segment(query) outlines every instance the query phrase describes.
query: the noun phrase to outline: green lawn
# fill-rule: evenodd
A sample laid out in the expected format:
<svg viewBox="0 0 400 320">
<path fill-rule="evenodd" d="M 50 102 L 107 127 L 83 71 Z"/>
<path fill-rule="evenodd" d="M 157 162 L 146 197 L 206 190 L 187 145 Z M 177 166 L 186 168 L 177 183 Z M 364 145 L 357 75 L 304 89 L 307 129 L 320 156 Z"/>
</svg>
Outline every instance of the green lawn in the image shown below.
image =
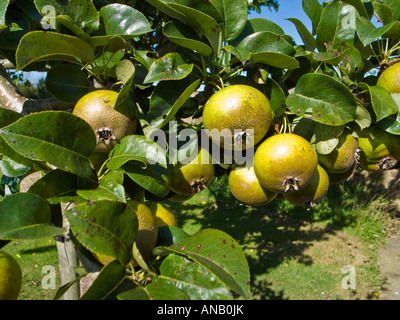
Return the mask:
<svg viewBox="0 0 400 320">
<path fill-rule="evenodd" d="M 12 241 L 1 249 L 13 255 L 19 263 L 22 270 L 23 278 L 23 282 L 19 299 L 24 300 L 49 300 L 53 298 L 56 292 L 56 289 L 52 289 L 52 284 L 49 278 L 50 271 L 54 270 L 56 274 L 55 280 L 56 288 L 61 285 L 59 274 L 56 245 L 55 240 L 50 238 L 43 238 L 45 239 L 30 240 Z"/>
</svg>

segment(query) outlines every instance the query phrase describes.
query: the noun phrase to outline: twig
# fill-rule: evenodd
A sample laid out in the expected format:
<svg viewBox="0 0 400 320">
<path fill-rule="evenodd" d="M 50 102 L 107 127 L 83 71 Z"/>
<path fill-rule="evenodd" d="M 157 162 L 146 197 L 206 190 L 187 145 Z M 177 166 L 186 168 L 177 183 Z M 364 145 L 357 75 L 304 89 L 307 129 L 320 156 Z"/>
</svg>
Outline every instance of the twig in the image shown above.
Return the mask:
<svg viewBox="0 0 400 320">
<path fill-rule="evenodd" d="M 35 112 L 50 110 L 65 110 L 69 109 L 73 107 L 73 103 L 67 103 L 54 98 L 43 99 L 39 100 L 29 99 L 23 96 L 21 92 L 11 80 L 5 68 L 0 64 L 0 107 L 14 111 L 25 115 L 30 113 Z"/>
<path fill-rule="evenodd" d="M 400 58 L 395 58 L 387 62 L 381 62 L 380 67 L 378 74 L 378 77 L 382 74 L 384 70 L 385 70 L 389 67 L 395 64 L 400 62 Z"/>
<path fill-rule="evenodd" d="M 383 21 L 376 12 L 374 9 L 374 16 L 377 18 L 378 22 L 384 23 L 383 22 Z"/>
</svg>

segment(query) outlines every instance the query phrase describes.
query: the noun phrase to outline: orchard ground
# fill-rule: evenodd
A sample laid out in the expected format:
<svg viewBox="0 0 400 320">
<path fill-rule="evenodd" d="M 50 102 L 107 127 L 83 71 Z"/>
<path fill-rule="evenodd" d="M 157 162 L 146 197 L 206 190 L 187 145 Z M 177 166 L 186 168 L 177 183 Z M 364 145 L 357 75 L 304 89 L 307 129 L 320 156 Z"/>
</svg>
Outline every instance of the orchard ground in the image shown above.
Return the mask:
<svg viewBox="0 0 400 320">
<path fill-rule="evenodd" d="M 247 256 L 251 273 L 252 299 L 308 299 L 312 300 L 327 299 L 381 299 L 397 300 L 399 291 L 400 233 L 399 211 L 394 200 L 397 193 L 394 183 L 400 176 L 398 170 L 392 170 L 379 179 L 379 175 L 360 173 L 344 184 L 331 186 L 326 197 L 315 207 L 308 211 L 302 208 L 294 206 L 285 200 L 276 200 L 264 207 L 254 208 L 243 206 L 230 194 L 225 177 L 220 178 L 208 188 L 182 204 L 168 203 L 174 210 L 180 226 L 191 235 L 202 228 L 214 227 L 221 229 L 237 239 L 242 246 Z M 56 291 L 50 288 L 44 289 L 49 282 L 42 281 L 47 274 L 42 272 L 45 265 L 55 266 L 57 270 L 56 287 L 60 285 L 57 264 L 57 256 L 54 238 L 41 240 L 12 242 L 2 249 L 17 257 L 23 271 L 23 286 L 20 299 L 52 299 Z M 344 284 L 351 274 L 346 271 L 345 266 L 353 267 L 355 290 Z M 384 195 L 377 198 L 375 194 Z"/>
<path fill-rule="evenodd" d="M 221 179 L 200 195 L 183 205 L 174 205 L 175 210 L 179 213 L 181 226 L 190 232 L 194 232 L 203 227 L 211 227 L 215 226 L 232 235 L 241 243 L 248 257 L 252 278 L 252 291 L 254 299 L 386 299 L 386 275 L 381 274 L 379 253 L 388 238 L 399 233 L 398 215 L 393 201 L 389 201 L 389 194 L 376 199 L 375 194 L 383 194 L 383 190 L 388 182 L 380 179 L 378 175 L 372 174 L 367 178 L 361 173 L 342 185 L 332 185 L 327 196 L 317 206 L 309 211 L 292 205 L 284 200 L 277 200 L 264 207 L 258 208 L 250 208 L 240 205 L 224 187 L 225 181 Z M 345 276 L 342 272 L 344 266 L 353 266 L 356 273 L 356 290 L 344 289 L 342 283 Z M 392 176 L 389 180 L 393 183 L 397 178 L 397 172 L 390 172 Z M 204 210 L 199 210 L 199 205 L 203 206 Z"/>
</svg>

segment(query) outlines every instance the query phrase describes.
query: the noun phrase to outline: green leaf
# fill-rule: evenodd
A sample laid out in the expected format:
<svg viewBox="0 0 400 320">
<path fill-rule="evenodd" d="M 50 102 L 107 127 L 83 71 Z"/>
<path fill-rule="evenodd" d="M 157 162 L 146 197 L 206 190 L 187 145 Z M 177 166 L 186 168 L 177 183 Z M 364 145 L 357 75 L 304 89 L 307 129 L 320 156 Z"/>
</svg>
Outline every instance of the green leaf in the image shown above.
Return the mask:
<svg viewBox="0 0 400 320">
<path fill-rule="evenodd" d="M 149 296 L 148 296 L 146 291 L 141 287 L 136 287 L 136 288 L 122 292 L 117 295 L 118 300 L 133 300 L 137 301 L 146 300 L 150 300 Z"/>
<path fill-rule="evenodd" d="M 147 70 L 149 69 L 151 64 L 156 60 L 157 54 L 156 52 L 150 51 L 140 50 L 136 50 L 135 53 L 135 59 L 144 66 Z"/>
<path fill-rule="evenodd" d="M 383 119 L 377 123 L 378 126 L 384 129 L 391 134 L 400 135 L 400 113 L 399 113 L 394 117 L 388 117 Z"/>
<path fill-rule="evenodd" d="M 8 145 L 6 141 L 0 136 L 0 155 L 4 155 L 3 156 L 8 158 L 15 162 L 25 166 L 34 168 L 39 169 L 41 165 L 37 163 L 26 158 L 18 153 Z"/>
<path fill-rule="evenodd" d="M 373 3 L 373 7 L 375 10 L 377 14 L 381 19 L 382 20 L 384 25 L 385 25 L 392 22 L 393 20 L 393 15 L 392 11 L 390 7 L 380 3 L 374 2 Z"/>
<path fill-rule="evenodd" d="M 252 54 L 250 60 L 279 68 L 286 69 L 295 69 L 299 67 L 299 63 L 296 59 L 285 54 L 280 53 L 268 52 L 259 52 L 261 53 L 256 53 Z"/>
<path fill-rule="evenodd" d="M 324 52 L 313 53 L 313 57 L 316 61 L 330 63 L 328 64 L 334 65 L 338 65 L 339 63 L 343 61 L 344 57 L 345 54 L 348 49 L 344 49 L 344 46 L 340 48 L 344 50 L 340 52 L 340 51 L 333 47 L 332 43 L 327 43 L 326 46 L 326 51 Z"/>
<path fill-rule="evenodd" d="M 108 40 L 108 44 L 106 49 L 107 51 L 115 53 L 122 50 L 129 50 L 129 49 L 133 51 L 133 48 L 123 37 L 119 36 L 113 36 Z"/>
<path fill-rule="evenodd" d="M 1 128 L 10 124 L 22 118 L 22 116 L 21 114 L 14 111 L 3 108 L 0 108 L 0 128 Z"/>
<path fill-rule="evenodd" d="M 229 52 L 235 56 L 240 60 L 242 64 L 244 64 L 251 59 L 251 53 L 249 50 L 242 46 L 240 47 L 235 47 L 231 45 L 225 45 L 222 49 L 226 51 L 227 52 Z"/>
<path fill-rule="evenodd" d="M 294 94 L 290 94 L 287 98 L 287 104 L 291 112 L 303 117 L 309 117 L 320 123 L 334 126 L 338 126 L 353 121 L 355 117 L 357 102 L 351 91 L 343 84 L 329 76 L 321 74 L 310 73 L 302 76 L 297 83 Z"/>
<path fill-rule="evenodd" d="M 349 44 L 343 44 L 345 45 L 341 46 L 341 51 L 344 53 L 341 68 L 344 70 L 351 76 L 358 73 L 359 72 L 364 68 L 364 64 L 360 51 L 355 47 Z"/>
<path fill-rule="evenodd" d="M 185 21 L 189 26 L 193 26 L 201 29 L 209 41 L 215 53 L 219 52 L 222 41 L 222 33 L 220 28 L 216 20 L 212 17 L 202 12 L 189 7 L 184 6 L 179 4 L 172 4 L 171 2 L 170 6 L 174 9 L 182 13 L 185 17 Z"/>
<path fill-rule="evenodd" d="M 165 282 L 152 282 L 145 287 L 143 288 L 144 289 L 151 300 L 177 300 L 181 301 L 185 300 L 189 300 L 189 298 L 185 293 L 184 291 L 178 288 L 172 284 Z"/>
<path fill-rule="evenodd" d="M 173 8 L 169 5 L 168 1 L 158 0 L 146 0 L 146 2 L 150 3 L 152 6 L 158 9 L 162 12 L 171 17 L 181 21 L 182 22 L 186 24 L 191 25 L 189 19 L 186 18 L 184 14 Z M 196 24 L 196 32 L 199 34 L 198 26 Z M 185 20 L 188 20 L 189 23 L 185 23 Z"/>
<path fill-rule="evenodd" d="M 59 33 L 64 34 L 68 34 L 71 32 L 77 37 L 83 40 L 84 40 L 90 44 L 91 42 L 90 36 L 82 29 L 75 24 L 74 23 L 70 17 L 66 15 L 60 15 L 56 16 L 56 31 Z"/>
<path fill-rule="evenodd" d="M 29 193 L 34 193 L 38 195 L 47 200 L 51 203 L 57 201 L 57 198 L 75 195 L 75 191 L 80 188 L 86 187 L 90 186 L 89 180 L 83 179 L 73 174 L 60 170 L 56 169 L 51 171 L 35 182 L 29 189 Z M 52 201 L 53 197 L 56 200 Z"/>
<path fill-rule="evenodd" d="M 314 133 L 315 126 L 319 124 L 311 119 L 302 117 L 295 117 L 293 121 L 294 127 L 292 132 L 296 134 L 301 136 L 307 140 L 310 141 Z"/>
<path fill-rule="evenodd" d="M 154 278 L 154 284 L 167 283 L 176 287 L 186 293 L 191 300 L 227 300 L 232 299 L 232 296 L 228 289 L 215 277 L 216 276 L 200 264 L 187 259 L 182 256 L 174 254 L 170 254 L 163 262 L 160 267 L 160 275 Z"/>
<path fill-rule="evenodd" d="M 4 139 L 11 148 L 26 158 L 36 161 L 44 161 L 49 163 L 64 171 L 70 172 L 83 177 L 93 177 L 94 172 L 87 157 L 93 153 L 96 145 L 96 139 L 93 130 L 90 125 L 70 113 L 61 111 L 48 111 L 30 114 L 24 117 L 4 128 L 0 129 L 0 137 Z"/>
<path fill-rule="evenodd" d="M 108 264 L 104 266 L 94 281 L 88 289 L 82 296 L 79 300 L 103 300 L 115 290 L 124 279 L 126 274 L 125 266 L 117 261 L 113 261 Z"/>
<path fill-rule="evenodd" d="M 193 92 L 199 87 L 201 80 L 199 79 L 193 82 L 192 81 L 194 80 L 188 77 L 184 79 L 176 81 L 168 81 L 160 82 L 152 93 L 150 100 L 150 110 L 147 116 L 147 118 L 153 129 L 163 128 L 175 115 L 178 111 L 190 97 Z"/>
<path fill-rule="evenodd" d="M 350 9 L 350 13 L 347 6 L 341 2 L 335 2 L 327 5 L 324 9 L 322 13 L 320 21 L 317 28 L 317 36 L 316 41 L 317 47 L 319 51 L 324 51 L 326 43 L 349 43 L 354 45 L 355 41 L 355 36 L 354 36 L 356 27 L 352 20 L 355 16 L 353 17 Z M 354 10 L 354 16 L 356 13 L 355 8 Z"/>
<path fill-rule="evenodd" d="M 130 259 L 130 251 L 136 236 L 138 225 L 137 217 L 132 207 L 121 202 L 105 200 L 94 202 L 89 202 L 77 205 L 65 213 L 67 217 L 74 235 L 81 244 L 89 250 L 97 254 L 103 255 L 118 260 L 125 266 Z"/>
<path fill-rule="evenodd" d="M 275 117 L 278 117 L 282 115 L 286 109 L 287 108 L 286 103 L 286 97 L 282 89 L 276 81 L 271 78 L 268 78 L 265 85 L 266 91 L 266 95 L 270 102 L 271 108 L 273 112 Z"/>
<path fill-rule="evenodd" d="M 2 160 L 0 160 L 0 172 L 9 177 L 18 177 L 22 176 L 27 173 L 31 168 L 30 166 L 26 166 L 17 162 L 14 161 L 6 156 L 3 156 Z"/>
<path fill-rule="evenodd" d="M 293 46 L 280 36 L 274 33 L 266 31 L 259 31 L 261 32 L 256 32 L 250 35 L 243 39 L 239 45 L 244 47 L 252 53 L 269 52 L 280 53 L 288 55 L 295 55 L 295 50 Z"/>
<path fill-rule="evenodd" d="M 118 63 L 116 69 L 116 74 L 117 78 L 125 84 L 129 82 L 130 79 L 134 77 L 135 71 L 135 67 L 133 63 L 129 60 L 128 59 L 124 59 L 119 62 Z"/>
<path fill-rule="evenodd" d="M 178 227 L 170 226 L 164 226 L 162 227 L 158 227 L 158 243 L 162 244 L 163 245 L 171 245 L 176 243 L 190 236 L 182 229 Z"/>
<path fill-rule="evenodd" d="M 57 14 L 63 14 L 69 16 L 72 20 L 74 24 L 83 29 L 87 29 L 89 34 L 99 29 L 99 15 L 97 9 L 92 1 L 82 0 L 71 0 L 67 1 L 55 0 L 33 0 L 39 12 L 42 12 L 43 6 L 52 6 L 55 10 Z"/>
<path fill-rule="evenodd" d="M 6 13 L 10 0 L 3 0 L 0 4 L 0 27 L 6 24 Z"/>
<path fill-rule="evenodd" d="M 96 72 L 102 73 L 107 75 L 108 74 L 113 77 L 115 77 L 115 70 L 110 70 L 112 69 L 119 63 L 124 56 L 124 52 L 120 51 L 114 52 L 107 51 L 103 51 L 103 53 L 95 59 L 94 64 L 95 64 L 97 68 Z"/>
<path fill-rule="evenodd" d="M 224 11 L 223 15 L 225 24 L 224 25 L 224 29 L 225 41 L 229 41 L 234 39 L 239 36 L 239 35 L 245 26 L 247 21 L 247 13 L 248 9 L 247 4 L 247 0 L 222 0 L 223 10 Z"/>
<path fill-rule="evenodd" d="M 171 80 L 179 80 L 184 78 L 191 73 L 193 68 L 193 64 L 189 64 L 184 60 L 180 54 L 176 53 L 169 53 L 154 61 L 150 66 L 149 71 L 143 83 L 149 83 L 158 81 Z"/>
<path fill-rule="evenodd" d="M 244 38 L 238 46 L 238 49 L 244 48 L 250 52 L 251 56 L 250 60 L 263 63 L 269 65 L 284 69 L 293 69 L 298 67 L 299 65 L 298 61 L 293 56 L 295 53 L 295 48 L 280 36 L 274 33 L 263 31 L 265 32 L 257 32 Z"/>
<path fill-rule="evenodd" d="M 247 35 L 257 32 L 266 31 L 274 33 L 278 35 L 284 35 L 285 33 L 284 31 L 279 25 L 272 21 L 264 18 L 253 18 L 248 20 L 249 25 L 250 24 L 252 32 L 251 32 Z"/>
<path fill-rule="evenodd" d="M 213 17 L 208 14 L 190 7 L 181 4 L 168 1 L 158 0 L 145 0 L 153 6 L 157 8 L 161 11 L 174 18 L 191 27 L 198 34 L 199 38 L 203 32 L 209 41 L 214 52 L 218 52 L 222 42 L 222 33 L 217 21 Z M 206 6 L 201 3 L 202 8 L 206 10 Z M 196 2 L 192 3 L 196 5 Z"/>
<path fill-rule="evenodd" d="M 161 282 L 155 283 L 151 283 L 143 287 L 138 287 L 134 289 L 129 290 L 122 293 L 117 296 L 119 300 L 181 300 L 189 300 L 189 297 L 181 290 L 172 284 L 165 282 Z"/>
<path fill-rule="evenodd" d="M 190 8 L 194 9 L 213 18 L 217 22 L 222 25 L 223 21 L 223 16 L 224 10 L 222 0 L 212 0 L 207 2 L 203 1 L 193 0 L 160 0 L 165 3 L 171 6 L 175 4 L 184 6 Z"/>
<path fill-rule="evenodd" d="M 332 152 L 334 148 L 338 145 L 339 141 L 338 136 L 343 132 L 344 126 L 330 126 L 317 123 L 314 127 L 314 131 L 310 143 L 314 146 L 317 153 L 322 154 L 328 154 Z"/>
<path fill-rule="evenodd" d="M 107 167 L 112 170 L 115 170 L 119 168 L 127 162 L 132 160 L 141 162 L 145 166 L 149 164 L 158 164 L 165 167 L 167 167 L 166 150 L 159 147 L 153 140 L 149 139 L 144 136 L 136 135 L 131 135 L 123 138 L 114 148 L 110 155 L 110 158 L 107 164 Z"/>
<path fill-rule="evenodd" d="M 246 258 L 243 251 L 238 243 L 231 237 L 222 231 L 214 229 L 204 229 L 172 246 L 168 247 L 157 247 L 154 251 L 155 255 L 171 253 L 179 254 L 198 262 L 212 273 L 216 275 L 221 282 L 248 300 L 250 296 L 250 274 Z"/>
<path fill-rule="evenodd" d="M 378 122 L 377 121 L 377 125 L 381 127 L 387 131 L 388 132 L 396 135 L 400 135 L 400 111 L 399 111 L 395 114 L 384 118 Z M 399 109 L 400 109 L 400 94 L 395 93 L 391 95 L 393 99 L 396 103 Z"/>
<path fill-rule="evenodd" d="M 82 278 L 83 278 L 88 274 L 79 274 L 76 278 L 58 288 L 56 293 L 54 297 L 53 296 L 53 300 L 58 300 L 63 297 L 66 292 L 75 284 L 79 282 Z"/>
<path fill-rule="evenodd" d="M 395 33 L 400 27 L 400 22 L 396 21 L 378 28 L 374 24 L 364 17 L 360 17 L 360 19 L 357 19 L 356 25 L 358 37 L 359 37 L 364 46 L 366 46 L 379 39 L 384 35 L 388 33 Z"/>
<path fill-rule="evenodd" d="M 46 87 L 50 93 L 52 93 L 57 99 L 68 102 L 74 102 L 78 101 L 81 97 L 87 93 L 89 89 L 89 85 L 86 74 L 82 71 L 80 67 L 76 65 L 66 64 L 59 64 L 54 66 L 48 71 L 46 79 Z"/>
<path fill-rule="evenodd" d="M 196 51 L 200 54 L 204 56 L 208 56 L 212 54 L 213 50 L 208 44 L 204 43 L 190 27 L 181 23 L 169 21 L 165 26 L 163 32 L 166 37 L 173 42 L 183 47 Z"/>
<path fill-rule="evenodd" d="M 131 38 L 151 32 L 152 30 L 148 21 L 142 13 L 135 9 L 129 6 L 121 4 L 114 3 L 105 6 L 100 9 L 100 14 L 107 35 L 119 35 L 125 38 Z"/>
<path fill-rule="evenodd" d="M 307 28 L 303 23 L 303 22 L 297 19 L 293 18 L 290 18 L 286 20 L 288 20 L 292 22 L 295 26 L 300 36 L 301 37 L 307 51 L 314 51 L 316 48 L 316 40 Z"/>
<path fill-rule="evenodd" d="M 390 8 L 392 12 L 393 18 L 393 20 L 399 20 L 400 18 L 400 4 L 398 1 L 394 0 L 381 0 L 380 2 Z"/>
<path fill-rule="evenodd" d="M 280 35 L 284 36 L 285 33 L 283 29 L 273 21 L 263 18 L 252 18 L 247 21 L 245 26 L 239 36 L 230 42 L 233 45 L 238 45 L 243 39 L 252 34 L 258 32 L 266 31 L 274 33 L 278 35 Z"/>
<path fill-rule="evenodd" d="M 49 204 L 42 198 L 32 193 L 17 193 L 5 197 L 0 203 L 0 239 L 6 240 L 23 239 L 32 239 L 50 237 L 59 235 L 65 232 L 65 229 L 50 225 L 51 219 L 51 212 Z"/>
<path fill-rule="evenodd" d="M 115 103 L 114 109 L 121 113 L 125 115 L 129 118 L 133 120 L 137 118 L 137 111 L 136 102 L 131 92 L 131 88 L 133 84 L 134 80 L 135 71 L 135 67 L 131 61 L 124 59 L 118 63 L 116 70 L 117 77 L 124 83 L 122 88 L 119 93 L 117 99 Z"/>
<path fill-rule="evenodd" d="M 400 110 L 396 102 L 390 93 L 384 89 L 380 87 L 376 86 L 370 86 L 365 83 L 361 83 L 358 85 L 362 88 L 369 90 L 371 98 L 371 103 L 376 116 L 376 121 L 379 121 L 393 114 L 395 114 Z"/>
<path fill-rule="evenodd" d="M 359 0 L 340 0 L 344 3 L 346 3 L 354 7 L 357 11 L 360 16 L 364 17 L 369 19 L 370 18 L 368 14 L 367 10 L 364 4 L 365 1 Z"/>
<path fill-rule="evenodd" d="M 319 24 L 322 12 L 322 5 L 320 4 L 318 0 L 302 0 L 302 6 L 303 10 L 311 20 L 313 28 L 313 34 L 315 34 L 317 29 L 318 24 Z"/>
<path fill-rule="evenodd" d="M 122 168 L 129 178 L 131 179 L 140 186 L 151 193 L 157 197 L 162 198 L 168 195 L 170 191 L 168 185 L 168 180 L 166 172 L 166 169 L 159 166 L 149 166 L 145 168 L 138 163 L 133 161 L 123 164 Z"/>
<path fill-rule="evenodd" d="M 131 253 L 133 259 L 137 264 L 143 271 L 148 273 L 152 275 L 155 275 L 155 273 L 150 269 L 141 253 L 138 248 L 137 246 L 137 242 L 135 241 L 133 244 L 132 248 Z"/>
<path fill-rule="evenodd" d="M 355 117 L 355 121 L 359 126 L 361 130 L 362 130 L 370 126 L 372 122 L 371 116 L 367 109 L 364 107 L 360 105 L 357 105 Z"/>
<path fill-rule="evenodd" d="M 24 157 L 18 153 L 8 145 L 4 139 L 0 136 L 0 154 L 13 161 L 27 167 L 37 167 L 36 163 Z M 21 114 L 4 108 L 0 108 L 0 128 L 11 124 L 23 117 Z"/>
<path fill-rule="evenodd" d="M 85 199 L 92 201 L 109 200 L 113 201 L 126 202 L 125 195 L 125 191 L 123 185 L 123 173 L 118 171 L 110 171 L 99 180 L 99 185 L 96 189 L 88 190 L 78 190 L 76 193 Z"/>
<path fill-rule="evenodd" d="M 16 57 L 17 69 L 19 70 L 23 69 L 33 62 L 53 60 L 66 61 L 81 64 L 85 64 L 94 60 L 94 49 L 85 41 L 76 37 L 53 32 L 33 31 L 26 34 L 21 40 L 16 52 Z"/>
<path fill-rule="evenodd" d="M 382 36 L 384 38 L 393 38 L 397 39 L 399 35 L 400 31 L 400 21 L 395 21 L 388 25 L 391 27 L 387 30 L 385 32 Z"/>
</svg>

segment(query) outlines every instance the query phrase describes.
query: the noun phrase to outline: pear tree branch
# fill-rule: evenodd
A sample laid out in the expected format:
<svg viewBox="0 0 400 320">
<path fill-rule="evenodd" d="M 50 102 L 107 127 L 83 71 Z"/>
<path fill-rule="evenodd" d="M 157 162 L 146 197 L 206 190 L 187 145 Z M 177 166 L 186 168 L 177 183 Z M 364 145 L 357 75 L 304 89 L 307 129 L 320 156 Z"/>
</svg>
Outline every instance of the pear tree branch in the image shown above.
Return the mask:
<svg viewBox="0 0 400 320">
<path fill-rule="evenodd" d="M 55 98 L 42 99 L 40 100 L 31 99 L 24 97 L 20 91 L 11 80 L 6 70 L 2 64 L 0 64 L 0 107 L 14 111 L 20 113 L 24 115 L 34 112 L 44 111 L 49 110 L 66 110 L 72 108 L 74 104 L 63 102 Z"/>
</svg>

